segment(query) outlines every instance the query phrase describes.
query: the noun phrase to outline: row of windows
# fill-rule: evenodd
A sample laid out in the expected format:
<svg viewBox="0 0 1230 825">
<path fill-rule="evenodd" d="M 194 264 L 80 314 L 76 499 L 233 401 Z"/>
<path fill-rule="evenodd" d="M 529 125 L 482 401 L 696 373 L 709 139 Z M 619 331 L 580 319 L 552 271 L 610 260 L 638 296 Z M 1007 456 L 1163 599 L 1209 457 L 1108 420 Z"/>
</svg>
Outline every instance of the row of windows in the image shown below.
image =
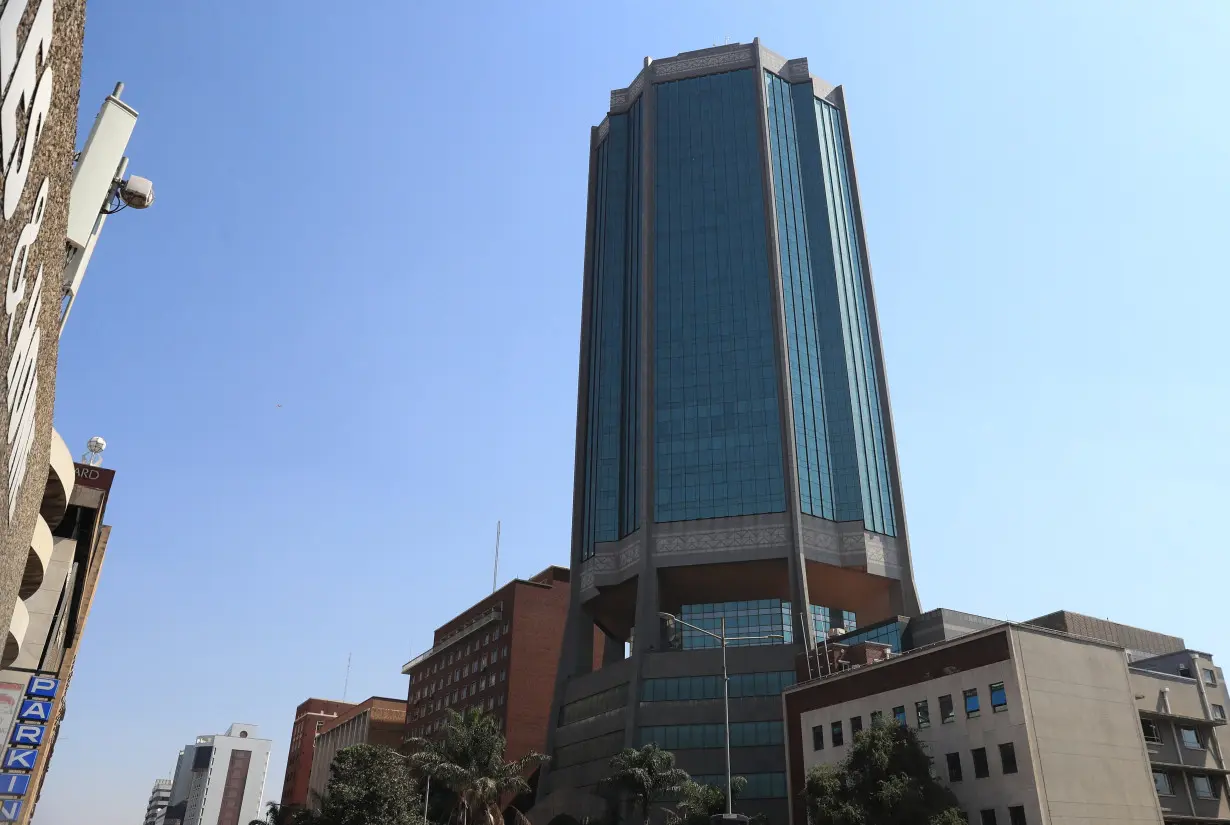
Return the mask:
<svg viewBox="0 0 1230 825">
<path fill-rule="evenodd" d="M 496 673 L 492 672 L 489 676 L 485 676 L 478 680 L 442 696 L 413 711 L 420 717 L 454 706 L 468 697 L 476 695 L 479 691 L 496 685 Z M 500 683 L 506 681 L 506 670 L 501 670 L 498 675 Z"/>
<path fill-rule="evenodd" d="M 1190 776 L 1191 790 L 1197 798 L 1210 800 L 1219 798 L 1220 780 L 1214 781 L 1207 775 L 1195 774 Z M 1153 778 L 1156 792 L 1160 796 L 1175 796 L 1174 783 L 1174 778 L 1170 773 L 1162 771 L 1153 771 Z M 1179 781 L 1183 782 L 1183 776 L 1179 774 Z"/>
<path fill-rule="evenodd" d="M 1006 711 L 1008 707 L 1004 682 L 997 682 L 989 685 L 989 691 L 992 711 L 997 713 Z M 977 718 L 981 712 L 981 702 L 977 688 L 963 691 L 963 704 L 966 718 Z M 929 700 L 924 699 L 914 703 L 914 720 L 917 727 L 924 730 L 932 725 Z M 956 720 L 956 711 L 951 693 L 938 697 L 938 707 L 941 723 L 950 723 Z M 832 747 L 842 746 L 845 742 L 843 719 L 830 722 L 831 740 Z M 817 725 L 812 728 L 813 750 L 824 749 L 824 725 Z M 892 716 L 895 723 L 904 726 L 908 725 L 907 709 L 905 705 L 892 708 Z M 863 729 L 863 720 L 860 715 L 850 719 L 851 738 Z M 874 711 L 869 715 L 872 726 L 881 721 L 883 711 Z"/>
<path fill-rule="evenodd" d="M 1177 728 L 1180 743 L 1184 748 L 1194 750 L 1205 750 L 1205 745 L 1204 739 L 1199 729 L 1191 726 L 1181 726 Z M 1156 745 L 1164 744 L 1161 728 L 1153 719 L 1141 718 L 1142 730 L 1146 743 Z M 1215 718 L 1225 719 L 1224 711 L 1219 705 L 1213 705 Z M 1217 711 L 1221 711 L 1220 716 Z"/>
<path fill-rule="evenodd" d="M 504 622 L 502 627 L 498 624 L 489 632 L 484 634 L 481 640 L 477 638 L 463 647 L 440 656 L 434 663 L 427 667 L 417 675 L 411 674 L 411 684 L 447 668 L 467 657 L 478 654 L 481 648 L 494 643 L 500 636 L 508 634 L 510 627 L 509 622 Z M 502 602 L 490 608 L 499 612 L 503 607 Z M 507 645 L 504 649 L 504 656 L 507 657 Z M 477 658 L 472 663 L 477 663 Z"/>
<path fill-rule="evenodd" d="M 510 650 L 506 644 L 502 649 L 493 650 L 489 655 L 485 653 L 442 677 L 429 684 L 418 689 L 413 692 L 411 699 L 416 700 L 434 695 L 437 691 L 478 673 L 501 659 L 507 660 Z"/>
<path fill-rule="evenodd" d="M 562 706 L 559 713 L 559 725 L 564 726 L 597 716 L 604 713 L 623 708 L 627 703 L 628 685 L 625 683 L 591 696 L 580 699 Z"/>
<path fill-rule="evenodd" d="M 753 646 L 769 644 L 788 644 L 793 642 L 794 623 L 792 602 L 777 599 L 682 605 L 680 615 L 683 621 L 714 633 L 719 633 L 724 617 L 727 636 L 740 637 L 728 641 L 728 646 Z M 847 631 L 855 630 L 858 618 L 854 612 L 820 605 L 809 605 L 814 630 L 825 637 L 835 626 Z M 680 644 L 685 649 L 699 649 L 720 647 L 719 639 L 686 626 L 680 626 Z M 898 637 L 896 651 L 900 644 Z"/>
<path fill-rule="evenodd" d="M 623 748 L 624 734 L 619 731 L 568 745 L 555 748 L 554 757 L 550 763 L 553 769 L 557 769 L 607 758 L 613 756 Z"/>
<path fill-rule="evenodd" d="M 743 791 L 739 794 L 738 799 L 743 800 L 778 798 L 785 798 L 787 793 L 785 772 L 768 772 L 766 773 L 752 773 L 736 774 L 746 779 L 747 783 Z M 693 781 L 698 784 L 725 789 L 726 785 L 726 776 L 722 774 L 692 776 Z"/>
<path fill-rule="evenodd" d="M 641 701 L 648 702 L 718 699 L 723 697 L 722 677 L 715 675 L 705 676 L 658 678 L 647 679 L 642 682 Z M 729 697 L 736 698 L 763 696 L 776 696 L 797 681 L 794 671 L 733 674 L 729 675 Z"/>
<path fill-rule="evenodd" d="M 504 705 L 504 697 L 499 695 L 459 709 L 458 712 L 463 714 L 471 710 L 485 710 L 489 712 Z M 411 729 L 411 735 L 418 736 L 424 736 L 429 735 L 441 729 L 448 721 L 444 718 L 440 718 L 426 724 Z M 503 731 L 504 723 L 502 718 L 496 717 L 497 729 Z"/>
<path fill-rule="evenodd" d="M 1022 806 L 1011 806 L 1007 809 L 1009 817 L 1009 825 L 1028 825 L 1024 807 Z M 980 812 L 980 820 L 981 825 L 997 825 L 997 817 L 995 809 L 982 809 Z M 970 821 L 969 813 L 964 814 L 967 823 Z"/>
<path fill-rule="evenodd" d="M 722 724 L 693 724 L 687 725 L 646 726 L 640 728 L 640 745 L 655 743 L 666 750 L 687 749 L 724 748 L 726 727 Z M 779 745 L 783 743 L 783 730 L 781 721 L 731 723 L 730 728 L 730 747 L 762 746 Z"/>
</svg>

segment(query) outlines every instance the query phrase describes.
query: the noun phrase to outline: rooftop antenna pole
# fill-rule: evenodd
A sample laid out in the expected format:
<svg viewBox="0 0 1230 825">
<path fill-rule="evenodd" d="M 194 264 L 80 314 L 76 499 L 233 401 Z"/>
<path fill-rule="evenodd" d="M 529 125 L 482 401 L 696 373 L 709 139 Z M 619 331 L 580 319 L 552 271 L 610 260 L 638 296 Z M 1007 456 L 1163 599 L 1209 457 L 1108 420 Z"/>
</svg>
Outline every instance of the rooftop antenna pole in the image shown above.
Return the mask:
<svg viewBox="0 0 1230 825">
<path fill-rule="evenodd" d="M 350 675 L 352 653 L 348 653 L 346 673 L 343 695 L 343 702 L 347 700 L 348 691 L 349 673 Z"/>
<path fill-rule="evenodd" d="M 495 554 L 493 574 L 492 592 L 495 593 L 497 587 L 498 571 L 499 551 L 501 528 L 501 522 L 497 519 L 497 532 L 495 546 Z"/>
</svg>

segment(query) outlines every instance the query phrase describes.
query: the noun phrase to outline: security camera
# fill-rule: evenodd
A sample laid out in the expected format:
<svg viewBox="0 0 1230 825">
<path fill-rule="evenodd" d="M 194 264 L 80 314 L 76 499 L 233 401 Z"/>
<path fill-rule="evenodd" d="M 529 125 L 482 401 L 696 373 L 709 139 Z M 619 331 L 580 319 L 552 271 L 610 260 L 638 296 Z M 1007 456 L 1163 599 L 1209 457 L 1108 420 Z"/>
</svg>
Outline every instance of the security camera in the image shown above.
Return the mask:
<svg viewBox="0 0 1230 825">
<path fill-rule="evenodd" d="M 120 183 L 119 190 L 120 198 L 130 207 L 138 209 L 148 208 L 154 201 L 154 189 L 152 181 L 146 178 L 134 175 Z"/>
</svg>

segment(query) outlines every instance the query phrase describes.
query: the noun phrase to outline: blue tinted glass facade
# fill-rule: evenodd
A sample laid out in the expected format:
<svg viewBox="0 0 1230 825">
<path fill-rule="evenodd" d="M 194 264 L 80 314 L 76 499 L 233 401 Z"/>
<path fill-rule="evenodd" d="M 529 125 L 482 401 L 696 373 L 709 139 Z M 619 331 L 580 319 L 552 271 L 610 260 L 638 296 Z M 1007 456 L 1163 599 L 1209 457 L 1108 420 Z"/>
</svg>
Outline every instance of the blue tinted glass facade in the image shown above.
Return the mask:
<svg viewBox="0 0 1230 825">
<path fill-rule="evenodd" d="M 796 135 L 794 111 L 789 84 L 771 73 L 766 73 L 766 100 L 782 288 L 795 436 L 799 496 L 802 512 L 832 520 L 835 514 L 824 409 L 821 353 Z"/>
<path fill-rule="evenodd" d="M 783 300 L 786 324 L 801 510 L 813 516 L 841 521 L 863 521 L 868 530 L 896 536 L 896 515 L 888 472 L 879 379 L 868 306 L 869 288 L 865 277 L 840 110 L 814 97 L 810 83 L 791 85 L 769 72 L 764 75 Z"/>
<path fill-rule="evenodd" d="M 608 134 L 597 148 L 591 254 L 591 296 L 587 369 L 588 389 L 585 446 L 582 559 L 593 555 L 595 542 L 615 541 L 639 527 L 636 461 L 639 432 L 639 367 L 641 252 L 641 107 L 639 102 L 625 114 L 611 116 Z"/>
<path fill-rule="evenodd" d="M 654 443 L 654 519 L 663 522 L 785 511 L 771 285 L 768 266 L 759 140 L 759 106 L 754 72 L 744 70 L 655 85 L 654 252 Z"/>
<path fill-rule="evenodd" d="M 888 623 L 874 626 L 855 632 L 849 632 L 835 640 L 844 645 L 851 645 L 865 641 L 889 645 L 894 653 L 902 652 L 902 643 L 903 623 L 896 621 Z"/>
<path fill-rule="evenodd" d="M 833 629 L 841 629 L 845 631 L 853 631 L 857 625 L 857 618 L 854 612 L 812 604 L 809 608 L 813 627 L 818 637 L 824 637 Z"/>
<path fill-rule="evenodd" d="M 685 622 L 717 635 L 721 634 L 721 620 L 725 618 L 726 634 L 730 637 L 760 637 L 779 636 L 783 638 L 753 638 L 730 640 L 728 647 L 793 643 L 792 602 L 776 599 L 762 599 L 745 601 L 683 605 L 678 616 Z M 858 626 L 855 612 L 812 604 L 809 610 L 813 627 L 819 636 L 824 636 L 835 627 L 851 632 Z M 716 648 L 721 646 L 718 639 L 683 625 L 678 626 L 678 645 L 684 649 Z M 899 638 L 896 649 L 900 649 Z"/>
</svg>

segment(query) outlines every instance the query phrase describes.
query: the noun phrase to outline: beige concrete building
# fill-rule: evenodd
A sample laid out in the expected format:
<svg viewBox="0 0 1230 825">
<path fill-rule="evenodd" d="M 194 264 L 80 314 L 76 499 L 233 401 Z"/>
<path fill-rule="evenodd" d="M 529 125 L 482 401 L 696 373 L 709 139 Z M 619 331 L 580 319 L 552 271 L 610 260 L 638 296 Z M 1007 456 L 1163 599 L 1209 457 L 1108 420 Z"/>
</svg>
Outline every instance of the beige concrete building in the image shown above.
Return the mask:
<svg viewBox="0 0 1230 825">
<path fill-rule="evenodd" d="M 848 752 L 854 733 L 880 716 L 914 727 L 932 755 L 937 776 L 951 787 L 971 822 L 985 825 L 1228 822 L 1226 774 L 1217 735 L 1226 707 L 1224 678 L 1206 654 L 1181 650 L 1155 655 L 1138 647 L 1129 653 L 1117 633 L 1115 642 L 1083 637 L 1036 626 L 1006 623 L 894 655 L 886 644 L 832 645 L 832 675 L 799 684 L 784 693 L 789 792 L 794 823 L 806 822 L 799 796 L 807 771 L 817 765 L 839 762 Z M 1150 633 L 1144 644 L 1155 648 L 1182 647 L 1182 640 Z"/>
<path fill-rule="evenodd" d="M 339 751 L 351 746 L 362 744 L 376 745 L 398 749 L 404 740 L 407 715 L 407 701 L 382 697 L 372 697 L 339 713 L 336 718 L 325 723 L 315 737 L 308 789 L 307 806 L 315 808 L 327 789 L 333 761 Z"/>
</svg>

